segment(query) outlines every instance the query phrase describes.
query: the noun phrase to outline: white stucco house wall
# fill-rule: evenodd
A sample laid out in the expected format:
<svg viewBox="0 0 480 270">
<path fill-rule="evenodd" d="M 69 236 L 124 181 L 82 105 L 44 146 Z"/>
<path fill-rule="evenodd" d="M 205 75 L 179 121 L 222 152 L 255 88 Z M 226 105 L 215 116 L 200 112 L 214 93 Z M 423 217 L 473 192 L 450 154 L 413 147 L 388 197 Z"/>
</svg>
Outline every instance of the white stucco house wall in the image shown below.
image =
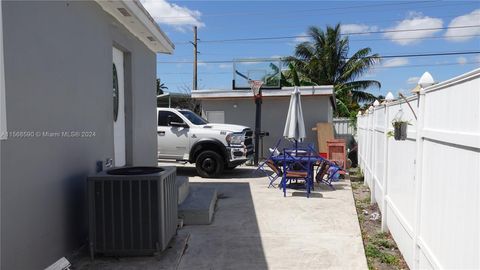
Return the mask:
<svg viewBox="0 0 480 270">
<path fill-rule="evenodd" d="M 128 1 L 0 1 L 0 216 L 0 269 L 44 269 L 62 257 L 70 254 L 87 242 L 86 176 L 95 173 L 110 158 L 115 166 L 130 165 L 157 165 L 157 159 L 155 79 L 156 75 L 156 53 L 172 54 L 174 45 L 154 21 L 138 0 Z"/>
</svg>

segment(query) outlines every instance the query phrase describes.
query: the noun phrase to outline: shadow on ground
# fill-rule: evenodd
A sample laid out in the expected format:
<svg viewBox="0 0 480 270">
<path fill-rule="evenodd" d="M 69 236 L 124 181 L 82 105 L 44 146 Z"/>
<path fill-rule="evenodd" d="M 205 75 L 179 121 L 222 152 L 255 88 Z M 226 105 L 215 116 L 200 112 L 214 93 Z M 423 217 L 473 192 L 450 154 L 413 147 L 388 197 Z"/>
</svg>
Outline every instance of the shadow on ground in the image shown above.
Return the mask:
<svg viewBox="0 0 480 270">
<path fill-rule="evenodd" d="M 245 179 L 260 178 L 265 177 L 265 174 L 261 172 L 257 172 L 255 167 L 243 167 L 230 170 L 226 170 L 218 177 L 215 179 Z M 177 166 L 177 175 L 191 177 L 199 176 L 195 168 L 196 167 Z"/>
<path fill-rule="evenodd" d="M 305 191 L 294 191 L 293 193 L 292 191 L 292 196 L 295 197 L 307 197 L 307 192 Z M 315 192 L 311 192 L 309 196 L 309 198 L 323 198 L 323 195 L 321 193 Z"/>
<path fill-rule="evenodd" d="M 332 184 L 334 188 L 333 190 L 330 186 L 329 186 L 323 183 L 320 184 L 316 183 L 314 189 L 323 192 L 332 192 L 338 190 L 350 189 L 350 184 L 345 182 L 342 180 L 341 180 L 337 182 L 333 182 Z"/>
</svg>

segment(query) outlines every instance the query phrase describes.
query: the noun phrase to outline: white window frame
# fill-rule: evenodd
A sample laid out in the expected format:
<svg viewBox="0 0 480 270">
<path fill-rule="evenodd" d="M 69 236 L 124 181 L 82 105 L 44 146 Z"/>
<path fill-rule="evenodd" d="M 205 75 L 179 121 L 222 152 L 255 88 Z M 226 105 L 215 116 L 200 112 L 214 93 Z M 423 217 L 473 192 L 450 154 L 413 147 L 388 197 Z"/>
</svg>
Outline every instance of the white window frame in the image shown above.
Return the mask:
<svg viewBox="0 0 480 270">
<path fill-rule="evenodd" d="M 4 58 L 4 54 L 3 31 L 3 27 L 2 8 L 3 0 L 0 4 L 0 140 L 3 140 L 7 139 L 7 126 L 6 111 L 5 88 L 5 75 Z"/>
</svg>

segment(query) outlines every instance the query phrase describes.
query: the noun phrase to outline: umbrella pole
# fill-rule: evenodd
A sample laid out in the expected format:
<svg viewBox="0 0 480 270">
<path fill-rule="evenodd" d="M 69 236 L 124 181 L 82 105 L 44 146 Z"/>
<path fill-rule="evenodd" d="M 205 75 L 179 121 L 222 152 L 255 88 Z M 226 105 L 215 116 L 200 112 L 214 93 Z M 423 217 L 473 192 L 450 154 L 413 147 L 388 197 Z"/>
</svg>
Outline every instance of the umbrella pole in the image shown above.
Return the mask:
<svg viewBox="0 0 480 270">
<path fill-rule="evenodd" d="M 261 106 L 262 102 L 261 98 L 256 98 L 255 101 L 256 106 L 255 121 L 255 128 L 254 132 L 255 136 L 254 148 L 255 146 L 254 153 L 254 165 L 258 167 L 259 153 L 259 139 L 261 131 Z"/>
<path fill-rule="evenodd" d="M 296 152 L 295 153 L 297 157 L 298 155 L 298 140 L 295 139 L 295 150 Z"/>
</svg>

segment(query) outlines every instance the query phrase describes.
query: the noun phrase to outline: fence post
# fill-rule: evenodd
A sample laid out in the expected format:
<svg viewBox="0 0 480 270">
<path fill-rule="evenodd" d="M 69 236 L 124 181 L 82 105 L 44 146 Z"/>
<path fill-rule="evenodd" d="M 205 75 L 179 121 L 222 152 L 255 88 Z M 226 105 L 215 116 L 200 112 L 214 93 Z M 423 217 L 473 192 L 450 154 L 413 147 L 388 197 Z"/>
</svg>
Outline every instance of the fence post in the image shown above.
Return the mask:
<svg viewBox="0 0 480 270">
<path fill-rule="evenodd" d="M 418 106 L 416 126 L 417 129 L 416 134 L 416 147 L 415 170 L 415 175 L 414 179 L 415 183 L 415 193 L 414 222 L 413 226 L 414 236 L 414 248 L 413 252 L 414 264 L 414 269 L 419 269 L 419 260 L 420 248 L 418 242 L 419 242 L 419 238 L 421 222 L 421 210 L 422 188 L 423 164 L 423 149 L 424 137 L 423 135 L 425 111 L 425 100 L 426 96 L 423 87 L 418 95 Z"/>
<path fill-rule="evenodd" d="M 384 139 L 383 137 L 384 142 L 383 157 L 384 166 L 382 174 L 383 184 L 382 207 L 381 232 L 388 231 L 387 216 L 387 203 L 388 171 L 388 138 L 389 124 L 388 126 L 389 118 L 389 109 L 388 102 L 385 102 L 384 127 Z"/>
<path fill-rule="evenodd" d="M 369 131 L 370 127 L 370 113 L 368 109 L 365 112 L 365 136 L 364 141 L 365 139 L 364 156 L 364 185 L 368 186 L 369 170 L 369 163 L 370 143 Z"/>
<path fill-rule="evenodd" d="M 361 171 L 361 131 L 361 111 L 359 111 L 356 117 L 357 119 L 356 124 L 357 148 L 357 165 L 360 171 Z"/>
<path fill-rule="evenodd" d="M 366 142 L 365 139 L 365 116 L 363 115 L 359 117 L 359 120 L 361 120 L 361 130 L 357 129 L 357 131 L 359 135 L 359 140 L 358 147 L 360 155 L 361 160 L 360 167 L 361 170 L 363 175 L 364 175 L 364 155 Z"/>
<path fill-rule="evenodd" d="M 371 148 L 370 146 L 371 151 L 370 172 L 371 170 L 370 177 L 371 181 L 370 192 L 370 202 L 371 204 L 376 203 L 375 192 L 376 187 L 375 186 L 375 172 L 376 156 L 375 149 L 376 151 L 375 134 L 375 127 L 376 121 L 375 117 L 376 113 L 375 112 L 375 108 L 372 106 L 370 106 L 371 114 L 371 135 L 370 133 L 371 139 Z"/>
</svg>

